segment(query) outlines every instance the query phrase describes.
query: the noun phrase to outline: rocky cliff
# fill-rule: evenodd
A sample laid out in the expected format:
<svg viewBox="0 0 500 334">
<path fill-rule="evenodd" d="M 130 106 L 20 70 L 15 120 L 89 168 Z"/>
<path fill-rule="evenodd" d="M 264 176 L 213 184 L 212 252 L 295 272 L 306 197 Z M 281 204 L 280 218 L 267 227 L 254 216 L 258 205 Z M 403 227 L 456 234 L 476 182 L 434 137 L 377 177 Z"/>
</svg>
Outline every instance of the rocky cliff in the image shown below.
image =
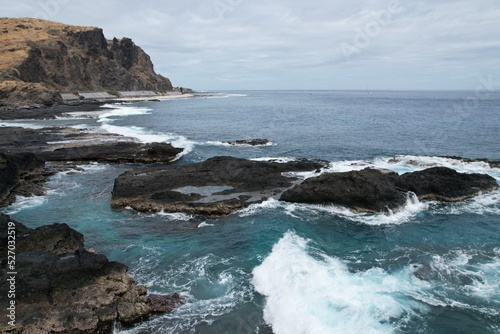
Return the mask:
<svg viewBox="0 0 500 334">
<path fill-rule="evenodd" d="M 98 254 L 92 249 L 84 249 L 84 236 L 65 224 L 55 224 L 32 229 L 0 213 L 0 271 L 2 278 L 0 285 L 1 296 L 0 301 L 0 317 L 5 321 L 0 328 L 0 333 L 23 334 L 46 334 L 53 333 L 76 334 L 112 334 L 114 325 L 128 326 L 157 314 L 167 313 L 184 303 L 180 295 L 147 295 L 146 287 L 136 285 L 134 279 L 127 274 L 128 268 L 122 264 L 110 261 L 103 254 Z M 15 259 L 8 257 L 9 242 L 15 236 Z M 15 274 L 7 274 L 13 266 L 16 270 Z"/>
<path fill-rule="evenodd" d="M 169 79 L 155 73 L 150 57 L 129 38 L 106 40 L 101 28 L 72 26 L 44 20 L 25 18 L 20 19 L 0 18 L 0 107 L 18 108 L 22 106 L 51 105 L 61 101 L 60 93 L 77 91 L 142 90 L 165 91 L 173 90 Z"/>
</svg>

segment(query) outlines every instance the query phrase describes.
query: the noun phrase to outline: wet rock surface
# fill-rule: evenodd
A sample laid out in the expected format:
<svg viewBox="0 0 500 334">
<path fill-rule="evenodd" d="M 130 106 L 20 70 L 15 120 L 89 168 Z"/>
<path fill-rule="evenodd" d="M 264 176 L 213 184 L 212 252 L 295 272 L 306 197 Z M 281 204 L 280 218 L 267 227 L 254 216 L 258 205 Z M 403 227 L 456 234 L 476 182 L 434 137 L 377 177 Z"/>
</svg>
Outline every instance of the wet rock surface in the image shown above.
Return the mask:
<svg viewBox="0 0 500 334">
<path fill-rule="evenodd" d="M 16 195 L 21 195 L 30 196 L 31 194 L 40 195 L 44 193 L 41 184 L 46 178 L 47 174 L 44 168 L 44 161 L 36 155 L 32 153 L 12 153 L 10 154 L 0 153 L 0 206 L 7 205 L 14 201 Z"/>
<path fill-rule="evenodd" d="M 455 170 L 443 167 L 434 167 L 422 171 L 418 171 L 401 175 L 397 180 L 396 185 L 401 188 L 415 193 L 420 200 L 433 200 L 449 202 L 455 202 L 464 200 L 475 196 L 483 192 L 489 192 L 498 188 L 498 184 L 493 177 L 483 174 L 471 174 L 459 173 Z"/>
<path fill-rule="evenodd" d="M 135 210 L 149 212 L 184 212 L 189 214 L 222 215 L 228 214 L 252 204 L 262 202 L 271 197 L 278 197 L 281 193 L 294 184 L 298 179 L 292 175 L 286 176 L 282 173 L 294 172 L 314 171 L 326 165 L 321 162 L 306 160 L 298 160 L 284 163 L 261 161 L 254 161 L 230 157 L 215 157 L 200 163 L 184 166 L 169 166 L 162 168 L 150 169 L 137 169 L 124 173 L 116 179 L 113 190 L 112 205 L 115 208 L 131 207 Z"/>
<path fill-rule="evenodd" d="M 161 162 L 166 163 L 174 160 L 183 149 L 173 147 L 170 143 L 154 143 L 146 144 L 131 142 L 116 142 L 118 143 L 102 144 L 88 146 L 66 147 L 40 153 L 40 156 L 47 161 L 89 161 L 115 163 L 157 163 Z"/>
<path fill-rule="evenodd" d="M 368 168 L 360 171 L 354 171 L 342 173 L 325 173 L 318 177 L 308 179 L 291 189 L 284 192 L 280 199 L 289 202 L 313 204 L 329 204 L 345 206 L 357 212 L 382 213 L 387 213 L 401 209 L 406 204 L 409 192 L 415 193 L 420 200 L 433 200 L 450 202 L 461 201 L 499 188 L 495 179 L 489 175 L 479 174 L 463 174 L 451 169 L 443 167 L 434 167 L 425 170 L 401 175 L 391 172 L 382 171 Z"/>
<path fill-rule="evenodd" d="M 231 145 L 239 145 L 258 146 L 267 145 L 269 144 L 269 140 L 265 139 L 247 139 L 245 140 L 240 140 L 228 141 L 227 143 Z"/>
<path fill-rule="evenodd" d="M 396 173 L 391 172 L 385 173 L 375 169 L 365 169 L 360 171 L 353 171 L 342 173 L 325 173 L 318 177 L 306 179 L 303 183 L 285 192 L 280 199 L 284 201 L 291 202 L 311 204 L 334 204 L 348 207 L 359 212 L 388 212 L 388 210 L 396 210 L 406 203 L 406 193 L 395 186 L 395 182 L 398 176 Z"/>
<path fill-rule="evenodd" d="M 184 302 L 178 294 L 163 296 L 154 295 L 149 298 L 146 287 L 136 286 L 133 278 L 127 275 L 127 266 L 116 262 L 111 262 L 103 255 L 85 250 L 83 236 L 65 224 L 57 224 L 31 229 L 18 222 L 13 222 L 9 217 L 2 214 L 0 218 L 0 259 L 2 266 L 2 280 L 0 284 L 0 292 L 9 290 L 7 278 L 7 254 L 8 226 L 15 225 L 17 245 L 16 258 L 16 328 L 8 332 L 13 333 L 111 333 L 115 322 L 128 326 L 156 314 L 170 312 Z M 0 315 L 6 320 L 7 305 L 8 301 L 2 296 Z"/>
</svg>

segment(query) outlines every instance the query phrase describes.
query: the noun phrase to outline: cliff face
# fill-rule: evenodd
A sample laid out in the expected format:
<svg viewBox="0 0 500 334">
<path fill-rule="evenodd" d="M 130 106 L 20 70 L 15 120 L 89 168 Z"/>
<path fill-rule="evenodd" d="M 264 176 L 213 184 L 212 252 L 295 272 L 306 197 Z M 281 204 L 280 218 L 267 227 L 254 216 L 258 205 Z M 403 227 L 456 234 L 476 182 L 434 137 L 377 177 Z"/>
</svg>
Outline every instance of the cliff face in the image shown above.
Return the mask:
<svg viewBox="0 0 500 334">
<path fill-rule="evenodd" d="M 144 90 L 165 91 L 172 90 L 172 85 L 169 79 L 155 73 L 150 57 L 129 38 L 106 40 L 101 28 L 72 26 L 38 19 L 18 19 L 0 18 L 0 106 L 15 106 L 35 104 L 50 105 L 59 101 L 60 97 L 59 92 L 86 91 L 104 91 L 108 89 L 121 90 Z"/>
</svg>

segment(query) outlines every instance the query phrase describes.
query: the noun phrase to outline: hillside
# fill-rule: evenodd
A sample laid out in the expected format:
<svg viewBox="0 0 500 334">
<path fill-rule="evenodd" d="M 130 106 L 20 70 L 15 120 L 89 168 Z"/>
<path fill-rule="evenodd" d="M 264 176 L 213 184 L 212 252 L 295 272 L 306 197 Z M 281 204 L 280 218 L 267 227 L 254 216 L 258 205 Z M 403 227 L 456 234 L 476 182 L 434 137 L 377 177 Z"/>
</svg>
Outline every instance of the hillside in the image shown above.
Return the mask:
<svg viewBox="0 0 500 334">
<path fill-rule="evenodd" d="M 74 26 L 39 19 L 21 18 L 0 18 L 0 107 L 14 108 L 30 106 L 52 105 L 61 101 L 60 93 L 77 91 L 136 90 L 172 91 L 172 85 L 169 79 L 155 73 L 150 57 L 129 38 L 106 40 L 101 28 Z"/>
</svg>

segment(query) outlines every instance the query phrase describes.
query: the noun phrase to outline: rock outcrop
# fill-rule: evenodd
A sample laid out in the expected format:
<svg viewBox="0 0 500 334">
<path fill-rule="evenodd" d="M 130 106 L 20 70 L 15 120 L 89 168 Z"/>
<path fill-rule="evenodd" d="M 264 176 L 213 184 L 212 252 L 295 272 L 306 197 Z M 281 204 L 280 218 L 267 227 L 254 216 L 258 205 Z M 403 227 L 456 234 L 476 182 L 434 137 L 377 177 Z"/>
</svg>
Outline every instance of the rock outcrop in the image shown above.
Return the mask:
<svg viewBox="0 0 500 334">
<path fill-rule="evenodd" d="M 191 214 L 218 215 L 225 215 L 255 203 L 259 203 L 271 197 L 278 197 L 285 190 L 293 185 L 299 178 L 291 176 L 287 177 L 283 173 L 290 172 L 313 171 L 324 166 L 324 163 L 305 160 L 299 160 L 285 163 L 254 161 L 230 157 L 216 157 L 200 163 L 184 166 L 168 166 L 160 169 L 156 168 L 137 169 L 126 172 L 115 180 L 111 205 L 115 208 L 124 208 L 129 206 L 138 211 L 153 212 L 163 211 L 168 212 L 183 212 Z"/>
<path fill-rule="evenodd" d="M 453 169 L 442 167 L 434 167 L 425 170 L 401 175 L 396 181 L 396 185 L 401 188 L 416 194 L 420 200 L 432 200 L 450 202 L 455 202 L 462 201 L 475 196 L 482 192 L 489 192 L 498 188 L 498 185 L 494 178 L 488 175 L 480 174 L 469 174 L 459 173 Z"/>
<path fill-rule="evenodd" d="M 239 145 L 258 146 L 267 145 L 269 144 L 269 140 L 265 139 L 247 139 L 245 140 L 240 140 L 228 141 L 225 143 L 232 145 Z"/>
<path fill-rule="evenodd" d="M 0 331 L 7 333 L 63 333 L 67 334 L 96 333 L 112 333 L 114 322 L 129 325 L 149 317 L 154 314 L 168 312 L 183 304 L 182 298 L 177 294 L 170 296 L 148 296 L 145 287 L 136 286 L 133 278 L 127 275 L 127 266 L 116 262 L 111 262 L 104 256 L 84 249 L 84 239 L 82 235 L 65 224 L 57 224 L 31 229 L 18 222 L 12 222 L 8 216 L 0 215 L 0 259 L 2 266 L 2 280 L 0 284 L 0 291 L 9 291 L 7 278 L 7 254 L 8 226 L 15 226 L 16 233 L 15 292 L 15 311 L 16 328 L 5 326 Z M 1 300 L 1 313 L 2 319 L 8 319 L 6 314 L 9 301 L 4 294 Z"/>
<path fill-rule="evenodd" d="M 307 179 L 302 183 L 283 193 L 280 199 L 289 202 L 313 204 L 331 204 L 345 206 L 357 212 L 386 213 L 397 211 L 404 206 L 409 192 L 415 193 L 420 200 L 434 200 L 452 202 L 465 200 L 481 193 L 498 189 L 498 184 L 493 177 L 483 174 L 463 174 L 451 169 L 443 167 L 434 167 L 425 170 L 401 175 L 391 172 L 377 170 L 368 168 L 360 171 L 353 171 L 342 173 L 325 173 L 317 177 Z"/>
<path fill-rule="evenodd" d="M 359 212 L 387 212 L 390 210 L 395 211 L 406 203 L 406 193 L 395 186 L 398 175 L 392 172 L 384 172 L 374 169 L 365 169 L 361 171 L 351 171 L 343 173 L 325 173 L 320 176 L 307 179 L 299 185 L 283 193 L 280 199 L 284 201 L 311 204 L 334 204 L 348 207 Z"/>
<path fill-rule="evenodd" d="M 168 143 L 150 143 L 146 144 L 134 142 L 132 138 L 115 135 L 84 133 L 74 129 L 55 128 L 35 129 L 29 129 L 9 127 L 2 127 L 0 139 L 0 207 L 13 203 L 17 194 L 27 197 L 34 195 L 42 195 L 44 190 L 42 185 L 46 178 L 56 172 L 61 170 L 60 166 L 50 164 L 51 168 L 46 168 L 45 162 L 66 162 L 71 161 L 78 163 L 98 162 L 107 163 L 167 163 L 177 158 L 183 149 L 174 147 Z M 62 170 L 73 167 L 72 165 L 64 164 Z"/>
<path fill-rule="evenodd" d="M 119 142 L 108 144 L 101 144 L 61 148 L 50 151 L 41 152 L 39 155 L 47 161 L 88 161 L 114 163 L 165 163 L 170 162 L 176 158 L 177 154 L 181 153 L 184 149 L 176 148 L 168 143 L 155 143 L 145 144 L 133 142 Z"/>
<path fill-rule="evenodd" d="M 0 206 L 7 205 L 14 201 L 16 195 L 32 196 L 32 194 L 41 195 L 44 191 L 39 184 L 44 181 L 47 175 L 44 170 L 44 162 L 36 155 L 32 153 L 14 153 L 10 154 L 0 153 Z"/>
<path fill-rule="evenodd" d="M 26 108 L 40 106 L 48 106 L 61 102 L 60 92 L 89 91 L 125 91 L 134 90 L 171 91 L 173 88 L 169 79 L 155 73 L 150 57 L 129 38 L 115 39 L 109 41 L 105 39 L 102 29 L 93 27 L 79 27 L 39 19 L 21 18 L 0 18 L 0 86 L 0 107 L 11 108 Z"/>
</svg>

